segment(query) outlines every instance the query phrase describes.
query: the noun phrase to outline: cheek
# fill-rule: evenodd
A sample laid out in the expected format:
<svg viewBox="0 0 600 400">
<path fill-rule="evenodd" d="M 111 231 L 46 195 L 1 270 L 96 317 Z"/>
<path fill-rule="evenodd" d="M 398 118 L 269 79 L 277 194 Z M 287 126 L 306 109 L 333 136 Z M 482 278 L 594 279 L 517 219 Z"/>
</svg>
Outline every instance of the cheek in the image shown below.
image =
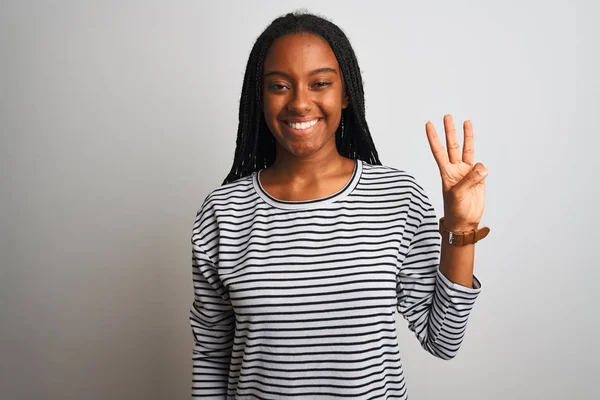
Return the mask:
<svg viewBox="0 0 600 400">
<path fill-rule="evenodd" d="M 341 114 L 343 103 L 342 94 L 337 91 L 333 91 L 324 96 L 323 96 L 321 104 L 323 109 L 327 112 L 333 115 Z"/>
<path fill-rule="evenodd" d="M 342 107 L 342 103 L 337 99 L 331 99 L 333 100 L 322 103 L 322 110 L 327 114 L 328 125 L 333 125 L 338 126 L 336 125 L 341 119 Z"/>
<path fill-rule="evenodd" d="M 267 122 L 269 122 L 277 118 L 285 104 L 281 97 L 269 96 L 265 96 L 263 102 L 263 113 Z"/>
</svg>

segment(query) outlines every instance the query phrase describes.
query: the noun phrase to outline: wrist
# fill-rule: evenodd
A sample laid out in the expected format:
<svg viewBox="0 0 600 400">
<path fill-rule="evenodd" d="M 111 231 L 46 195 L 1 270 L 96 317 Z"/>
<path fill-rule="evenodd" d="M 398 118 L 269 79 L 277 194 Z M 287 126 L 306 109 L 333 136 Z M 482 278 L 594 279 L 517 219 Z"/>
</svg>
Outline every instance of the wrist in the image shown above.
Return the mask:
<svg viewBox="0 0 600 400">
<path fill-rule="evenodd" d="M 442 240 L 451 245 L 459 246 L 463 246 L 477 243 L 480 240 L 486 237 L 490 230 L 487 226 L 480 229 L 471 227 L 474 225 L 469 226 L 463 225 L 456 225 L 446 226 L 443 216 L 439 221 L 439 231 L 442 236 Z"/>
<path fill-rule="evenodd" d="M 459 223 L 454 221 L 450 218 L 442 217 L 440 222 L 445 229 L 449 231 L 456 232 L 469 232 L 478 229 L 479 223 L 471 224 Z"/>
</svg>

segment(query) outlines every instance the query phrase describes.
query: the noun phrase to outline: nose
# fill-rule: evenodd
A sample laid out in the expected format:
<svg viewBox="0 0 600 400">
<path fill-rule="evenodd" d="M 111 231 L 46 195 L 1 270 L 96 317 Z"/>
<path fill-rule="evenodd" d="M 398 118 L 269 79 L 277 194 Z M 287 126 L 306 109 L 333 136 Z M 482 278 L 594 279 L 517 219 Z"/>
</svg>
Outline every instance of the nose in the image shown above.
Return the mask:
<svg viewBox="0 0 600 400">
<path fill-rule="evenodd" d="M 300 114 L 304 114 L 310 112 L 312 105 L 310 94 L 307 88 L 298 87 L 293 90 L 287 106 L 288 110 L 295 113 Z"/>
</svg>

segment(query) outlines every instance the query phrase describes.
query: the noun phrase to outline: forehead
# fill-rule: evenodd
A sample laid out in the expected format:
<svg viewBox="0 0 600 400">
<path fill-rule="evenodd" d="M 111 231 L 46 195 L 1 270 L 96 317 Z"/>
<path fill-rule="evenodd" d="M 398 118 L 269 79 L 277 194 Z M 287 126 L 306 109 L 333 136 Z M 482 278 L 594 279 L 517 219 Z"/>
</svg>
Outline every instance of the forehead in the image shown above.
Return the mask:
<svg viewBox="0 0 600 400">
<path fill-rule="evenodd" d="M 301 75 L 305 74 L 315 69 L 327 67 L 339 70 L 338 62 L 333 51 L 326 40 L 316 35 L 308 33 L 297 33 L 280 37 L 273 42 L 266 55 L 264 63 L 264 74 L 272 70 L 277 70 L 292 74 Z"/>
</svg>

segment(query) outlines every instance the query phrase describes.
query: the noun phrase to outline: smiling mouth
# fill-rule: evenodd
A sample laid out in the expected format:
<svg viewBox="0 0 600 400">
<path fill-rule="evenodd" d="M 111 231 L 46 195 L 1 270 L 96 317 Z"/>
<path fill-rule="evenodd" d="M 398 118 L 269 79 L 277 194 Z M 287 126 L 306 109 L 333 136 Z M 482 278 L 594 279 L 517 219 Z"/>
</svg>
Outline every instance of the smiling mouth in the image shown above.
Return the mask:
<svg viewBox="0 0 600 400">
<path fill-rule="evenodd" d="M 286 125 L 292 128 L 297 131 L 302 131 L 307 130 L 315 126 L 321 119 L 322 118 L 317 118 L 315 119 L 310 121 L 302 122 L 297 122 L 285 121 Z"/>
</svg>

